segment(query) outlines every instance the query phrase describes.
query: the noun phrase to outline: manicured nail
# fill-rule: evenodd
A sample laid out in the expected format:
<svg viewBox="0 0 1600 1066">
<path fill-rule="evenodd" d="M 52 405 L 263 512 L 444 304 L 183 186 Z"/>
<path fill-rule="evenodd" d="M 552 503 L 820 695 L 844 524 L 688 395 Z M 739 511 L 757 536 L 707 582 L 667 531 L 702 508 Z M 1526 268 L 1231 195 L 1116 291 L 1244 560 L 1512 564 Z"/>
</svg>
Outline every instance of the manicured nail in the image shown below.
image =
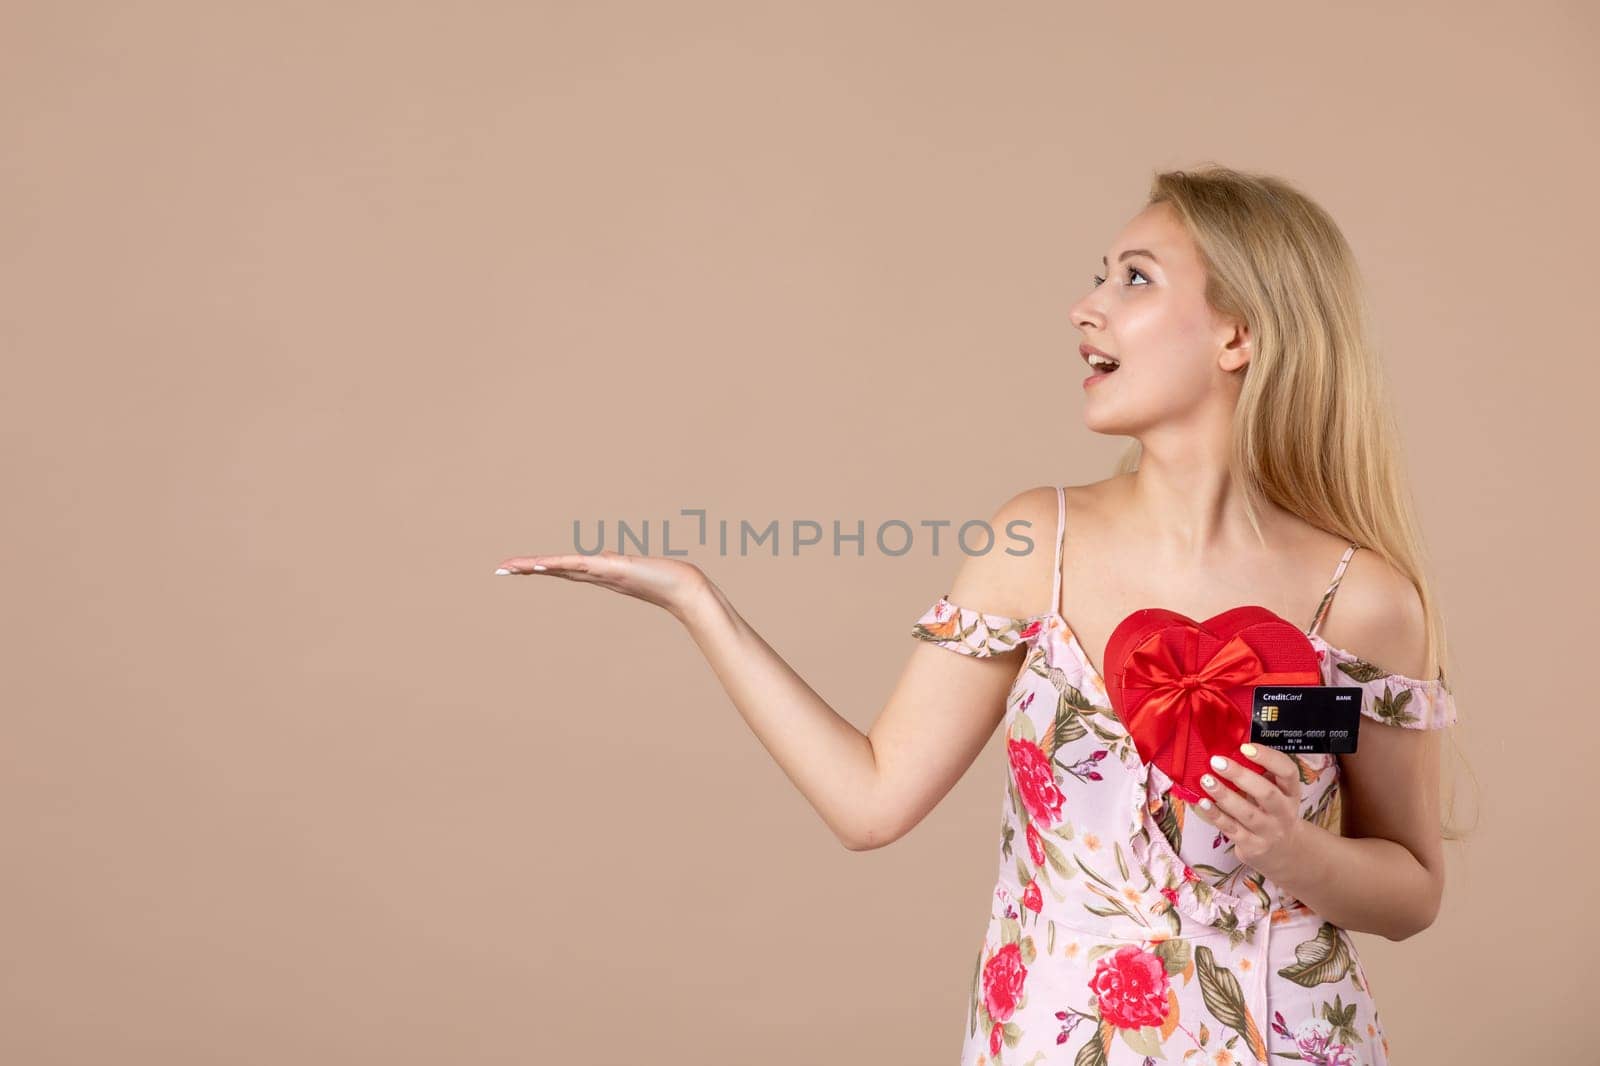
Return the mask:
<svg viewBox="0 0 1600 1066">
<path fill-rule="evenodd" d="M 1211 764 L 1213 768 L 1219 771 L 1225 770 L 1228 765 L 1228 760 L 1221 756 L 1213 756 L 1211 760 Z"/>
<path fill-rule="evenodd" d="M 1212 801 L 1208 798 L 1202 798 L 1199 804 L 1200 807 L 1205 810 L 1211 810 L 1214 805 Z"/>
<path fill-rule="evenodd" d="M 1209 774 L 1202 775 L 1201 781 L 1206 788 L 1213 788 L 1217 784 L 1216 779 Z"/>
<path fill-rule="evenodd" d="M 1242 754 L 1249 758 L 1254 758 L 1257 753 L 1256 746 L 1252 743 L 1246 743 L 1241 745 L 1240 750 Z"/>
<path fill-rule="evenodd" d="M 504 568 L 498 568 L 495 572 L 496 575 L 507 575 L 513 572 L 509 570 Z"/>
<path fill-rule="evenodd" d="M 546 571 L 547 567 L 542 564 L 534 564 L 530 569 L 537 571 Z"/>
</svg>

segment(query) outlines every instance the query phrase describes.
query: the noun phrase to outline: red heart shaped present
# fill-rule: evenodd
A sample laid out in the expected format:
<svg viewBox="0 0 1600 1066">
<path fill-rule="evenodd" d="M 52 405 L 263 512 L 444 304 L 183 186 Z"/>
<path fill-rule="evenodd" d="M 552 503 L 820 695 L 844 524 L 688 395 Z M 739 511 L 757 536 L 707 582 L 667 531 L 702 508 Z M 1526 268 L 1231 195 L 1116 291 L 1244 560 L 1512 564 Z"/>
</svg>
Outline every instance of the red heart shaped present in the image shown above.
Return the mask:
<svg viewBox="0 0 1600 1066">
<path fill-rule="evenodd" d="M 1255 685 L 1321 685 L 1320 658 L 1304 631 L 1263 606 L 1238 606 L 1200 622 L 1166 609 L 1151 608 L 1133 612 L 1114 629 L 1106 650 L 1108 698 L 1146 763 L 1157 766 L 1173 781 L 1172 792 L 1190 803 L 1208 794 L 1199 781 L 1213 754 L 1222 754 L 1259 772 L 1260 766 L 1239 755 L 1236 748 L 1248 739 Z"/>
</svg>

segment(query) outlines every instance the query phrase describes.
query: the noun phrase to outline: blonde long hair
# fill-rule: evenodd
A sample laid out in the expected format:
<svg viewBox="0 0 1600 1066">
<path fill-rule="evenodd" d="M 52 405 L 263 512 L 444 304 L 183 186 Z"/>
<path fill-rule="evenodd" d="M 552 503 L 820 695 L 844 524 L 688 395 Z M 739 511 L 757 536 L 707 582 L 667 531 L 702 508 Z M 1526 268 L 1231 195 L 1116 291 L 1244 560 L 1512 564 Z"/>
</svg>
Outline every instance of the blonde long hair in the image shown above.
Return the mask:
<svg viewBox="0 0 1600 1066">
<path fill-rule="evenodd" d="M 1207 272 L 1206 298 L 1213 308 L 1249 324 L 1253 349 L 1233 419 L 1231 462 L 1235 482 L 1243 487 L 1247 517 L 1259 534 L 1257 505 L 1264 498 L 1318 527 L 1374 552 L 1410 579 L 1418 591 L 1426 619 L 1428 655 L 1444 680 L 1449 661 L 1442 616 L 1426 572 L 1424 543 L 1406 480 L 1398 425 L 1383 367 L 1370 339 L 1363 283 L 1353 254 L 1340 229 L 1326 211 L 1284 179 L 1209 164 L 1197 170 L 1160 172 L 1152 180 L 1148 204 L 1166 203 L 1177 212 L 1198 248 Z M 1118 462 L 1118 474 L 1138 468 L 1142 450 L 1137 440 Z M 1452 790 L 1442 831 L 1446 839 L 1464 838 L 1448 822 L 1454 806 Z"/>
</svg>

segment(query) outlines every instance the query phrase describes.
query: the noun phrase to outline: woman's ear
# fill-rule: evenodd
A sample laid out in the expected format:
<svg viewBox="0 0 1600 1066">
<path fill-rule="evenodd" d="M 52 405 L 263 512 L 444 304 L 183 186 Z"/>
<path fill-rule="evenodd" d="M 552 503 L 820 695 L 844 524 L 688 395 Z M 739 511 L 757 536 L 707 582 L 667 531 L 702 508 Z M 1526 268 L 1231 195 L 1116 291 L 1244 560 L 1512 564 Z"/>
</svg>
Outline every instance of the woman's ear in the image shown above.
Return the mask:
<svg viewBox="0 0 1600 1066">
<path fill-rule="evenodd" d="M 1227 372 L 1232 372 L 1244 369 L 1248 364 L 1252 355 L 1252 344 L 1248 325 L 1235 325 L 1231 338 L 1224 344 L 1219 363 L 1220 368 Z"/>
</svg>

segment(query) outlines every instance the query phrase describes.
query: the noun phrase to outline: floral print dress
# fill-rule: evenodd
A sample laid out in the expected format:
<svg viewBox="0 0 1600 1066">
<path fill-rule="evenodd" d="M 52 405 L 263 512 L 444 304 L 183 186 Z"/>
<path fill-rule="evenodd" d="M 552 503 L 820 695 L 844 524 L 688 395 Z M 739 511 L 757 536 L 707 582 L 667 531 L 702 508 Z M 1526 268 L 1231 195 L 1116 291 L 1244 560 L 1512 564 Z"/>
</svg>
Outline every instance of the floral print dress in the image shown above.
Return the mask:
<svg viewBox="0 0 1600 1066">
<path fill-rule="evenodd" d="M 1144 762 L 1110 705 L 1105 685 L 1058 609 L 1024 619 L 985 613 L 952 603 L 946 594 L 914 623 L 912 635 L 962 654 L 981 657 L 1024 650 L 1003 720 L 1008 769 L 1001 809 L 999 864 L 984 941 L 974 963 L 961 1066 L 1062 1064 L 1249 1063 L 1288 1060 L 1331 1066 L 1388 1063 L 1387 1040 L 1364 968 L 1350 936 L 1232 856 L 1228 839 L 1167 791 L 1172 782 L 1158 767 Z M 1345 551 L 1306 633 L 1322 659 L 1323 683 L 1361 687 L 1361 713 L 1391 727 L 1435 730 L 1456 723 L 1455 701 L 1444 679 L 1420 680 L 1394 674 L 1326 642 L 1316 633 L 1356 545 Z M 1340 768 L 1335 754 L 1301 754 L 1302 817 L 1337 832 Z M 1052 605 L 1059 605 L 1066 499 L 1060 487 Z"/>
</svg>

